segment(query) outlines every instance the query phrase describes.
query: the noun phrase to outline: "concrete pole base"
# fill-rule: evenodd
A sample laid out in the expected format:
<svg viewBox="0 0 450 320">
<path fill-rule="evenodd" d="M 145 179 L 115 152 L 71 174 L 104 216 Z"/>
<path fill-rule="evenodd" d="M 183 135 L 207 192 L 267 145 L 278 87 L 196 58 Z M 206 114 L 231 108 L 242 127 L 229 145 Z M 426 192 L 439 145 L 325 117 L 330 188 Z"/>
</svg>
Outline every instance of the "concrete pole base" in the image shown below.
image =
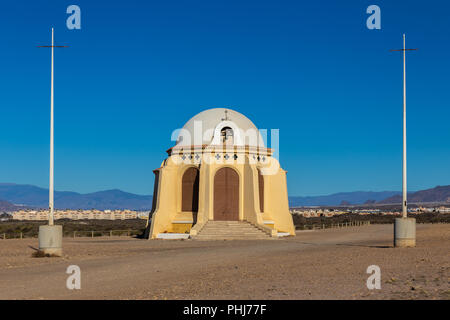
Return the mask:
<svg viewBox="0 0 450 320">
<path fill-rule="evenodd" d="M 57 256 L 62 256 L 62 225 L 55 225 L 51 226 L 47 225 L 39 226 L 39 250 L 45 254 Z"/>
<path fill-rule="evenodd" d="M 416 218 L 396 218 L 394 225 L 394 247 L 416 247 Z"/>
</svg>

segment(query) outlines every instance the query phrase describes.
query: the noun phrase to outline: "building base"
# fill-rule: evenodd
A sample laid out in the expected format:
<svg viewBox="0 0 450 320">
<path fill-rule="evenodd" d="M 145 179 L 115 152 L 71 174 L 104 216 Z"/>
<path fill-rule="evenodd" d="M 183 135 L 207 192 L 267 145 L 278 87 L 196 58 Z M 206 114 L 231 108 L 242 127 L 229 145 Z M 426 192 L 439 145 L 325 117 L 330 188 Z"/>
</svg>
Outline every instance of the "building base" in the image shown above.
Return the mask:
<svg viewBox="0 0 450 320">
<path fill-rule="evenodd" d="M 54 256 L 62 256 L 62 225 L 55 225 L 51 226 L 47 225 L 39 226 L 39 249 L 42 253 Z"/>
<path fill-rule="evenodd" d="M 396 218 L 394 224 L 394 247 L 415 247 L 416 243 L 416 218 Z"/>
</svg>

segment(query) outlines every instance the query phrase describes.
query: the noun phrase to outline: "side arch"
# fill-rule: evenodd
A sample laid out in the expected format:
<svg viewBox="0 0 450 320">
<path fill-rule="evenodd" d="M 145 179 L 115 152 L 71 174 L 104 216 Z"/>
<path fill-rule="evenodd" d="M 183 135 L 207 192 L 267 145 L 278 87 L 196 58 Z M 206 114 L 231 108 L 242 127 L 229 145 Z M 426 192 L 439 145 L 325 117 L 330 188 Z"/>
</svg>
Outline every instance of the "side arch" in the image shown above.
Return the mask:
<svg viewBox="0 0 450 320">
<path fill-rule="evenodd" d="M 183 174 L 181 183 L 182 185 L 182 192 L 181 211 L 186 212 L 198 212 L 199 188 L 199 172 L 198 168 L 194 167 L 189 167 Z"/>
</svg>

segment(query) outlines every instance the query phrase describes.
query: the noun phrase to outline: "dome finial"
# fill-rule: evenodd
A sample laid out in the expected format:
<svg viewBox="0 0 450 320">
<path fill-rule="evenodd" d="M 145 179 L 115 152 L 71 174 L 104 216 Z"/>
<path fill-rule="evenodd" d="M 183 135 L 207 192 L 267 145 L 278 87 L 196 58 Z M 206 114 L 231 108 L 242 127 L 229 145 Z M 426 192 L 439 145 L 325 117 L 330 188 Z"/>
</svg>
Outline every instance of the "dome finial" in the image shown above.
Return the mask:
<svg viewBox="0 0 450 320">
<path fill-rule="evenodd" d="M 228 117 L 228 110 L 225 109 L 224 113 L 225 111 L 225 118 L 220 119 L 223 121 L 228 121 L 229 120 Z"/>
</svg>

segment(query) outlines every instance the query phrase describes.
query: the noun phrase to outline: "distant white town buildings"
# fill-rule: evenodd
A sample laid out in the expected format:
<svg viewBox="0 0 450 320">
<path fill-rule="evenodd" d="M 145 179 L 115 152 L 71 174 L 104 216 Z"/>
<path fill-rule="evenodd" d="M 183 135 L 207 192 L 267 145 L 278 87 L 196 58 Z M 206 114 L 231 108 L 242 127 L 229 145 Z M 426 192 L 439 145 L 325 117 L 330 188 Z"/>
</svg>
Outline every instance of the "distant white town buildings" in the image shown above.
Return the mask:
<svg viewBox="0 0 450 320">
<path fill-rule="evenodd" d="M 104 210 L 104 211 L 92 209 L 93 210 L 55 210 L 54 219 L 56 220 L 60 219 L 83 220 L 121 220 L 142 218 L 147 220 L 148 212 L 141 212 L 130 210 Z M 20 210 L 12 213 L 13 220 L 29 220 L 33 221 L 38 220 L 48 220 L 48 210 Z"/>
<path fill-rule="evenodd" d="M 306 218 L 315 217 L 330 217 L 343 214 L 350 213 L 361 215 L 377 214 L 388 215 L 400 215 L 401 211 L 399 210 L 395 211 L 391 210 L 375 209 L 376 208 L 368 209 L 357 209 L 351 208 L 344 210 L 333 209 L 313 207 L 302 207 L 298 208 L 290 208 L 291 214 L 296 215 L 302 216 Z M 408 212 L 417 214 L 426 213 L 450 213 L 450 207 L 441 206 L 439 207 L 424 207 L 408 208 Z"/>
</svg>

